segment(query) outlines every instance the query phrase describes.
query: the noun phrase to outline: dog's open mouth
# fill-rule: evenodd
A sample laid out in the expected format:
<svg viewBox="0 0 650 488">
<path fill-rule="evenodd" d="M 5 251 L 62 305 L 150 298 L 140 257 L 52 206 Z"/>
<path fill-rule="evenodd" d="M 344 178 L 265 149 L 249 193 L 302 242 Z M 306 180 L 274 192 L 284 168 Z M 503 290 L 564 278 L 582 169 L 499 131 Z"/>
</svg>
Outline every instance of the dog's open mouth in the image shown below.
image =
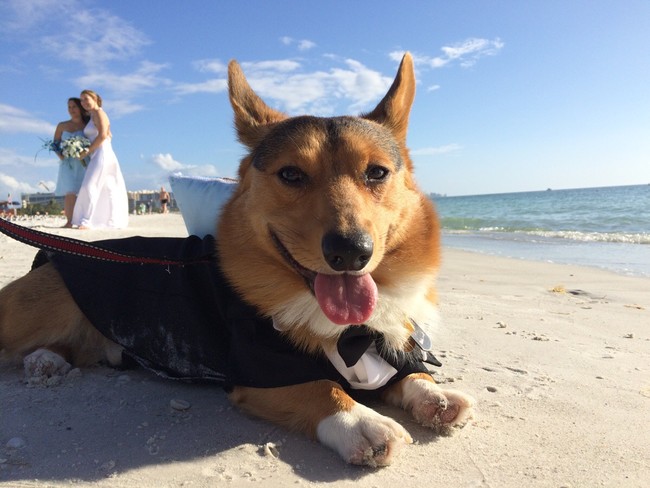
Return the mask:
<svg viewBox="0 0 650 488">
<path fill-rule="evenodd" d="M 361 274 L 351 274 L 347 273 L 335 274 L 318 273 L 304 267 L 293 257 L 274 232 L 270 231 L 271 237 L 280 254 L 305 281 L 307 285 L 315 296 L 320 308 L 330 321 L 338 325 L 363 324 L 370 318 L 375 308 L 378 297 L 378 292 L 376 284 L 369 273 Z"/>
</svg>

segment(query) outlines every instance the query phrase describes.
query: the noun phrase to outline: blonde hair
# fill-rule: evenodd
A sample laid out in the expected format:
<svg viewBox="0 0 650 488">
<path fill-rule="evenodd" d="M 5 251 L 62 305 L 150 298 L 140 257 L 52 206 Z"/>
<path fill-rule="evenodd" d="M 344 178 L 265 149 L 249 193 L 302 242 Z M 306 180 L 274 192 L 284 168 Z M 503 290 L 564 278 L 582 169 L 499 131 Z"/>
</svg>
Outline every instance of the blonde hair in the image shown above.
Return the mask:
<svg viewBox="0 0 650 488">
<path fill-rule="evenodd" d="M 84 95 L 85 94 L 93 98 L 97 103 L 99 107 L 102 107 L 102 99 L 100 95 L 93 91 L 88 89 L 82 91 L 80 95 Z"/>
</svg>

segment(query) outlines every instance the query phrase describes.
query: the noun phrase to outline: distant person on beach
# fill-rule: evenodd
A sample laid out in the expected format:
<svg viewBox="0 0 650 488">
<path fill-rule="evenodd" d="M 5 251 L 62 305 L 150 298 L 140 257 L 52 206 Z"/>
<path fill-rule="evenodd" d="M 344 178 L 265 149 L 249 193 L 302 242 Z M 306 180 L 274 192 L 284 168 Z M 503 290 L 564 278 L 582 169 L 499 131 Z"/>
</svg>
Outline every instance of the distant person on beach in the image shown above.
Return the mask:
<svg viewBox="0 0 650 488">
<path fill-rule="evenodd" d="M 168 213 L 168 205 L 170 197 L 169 193 L 167 192 L 165 188 L 161 186 L 159 197 L 161 206 L 161 213 L 165 214 Z"/>
<path fill-rule="evenodd" d="M 81 187 L 86 172 L 85 163 L 77 158 L 68 158 L 64 157 L 60 150 L 56 152 L 60 160 L 55 195 L 58 196 L 64 196 L 64 213 L 67 220 L 63 227 L 68 228 L 72 227 L 72 216 L 78 193 Z M 82 106 L 79 98 L 72 97 L 68 99 L 67 105 L 70 119 L 59 123 L 56 128 L 53 140 L 56 144 L 76 136 L 83 136 L 83 130 L 91 117 Z"/>
<path fill-rule="evenodd" d="M 83 90 L 80 97 L 83 108 L 87 110 L 90 115 L 90 120 L 84 130 L 84 134 L 91 142 L 90 147 L 80 155 L 80 160 L 90 156 L 90 160 L 74 209 L 72 223 L 80 229 L 99 228 L 125 228 L 128 224 L 128 198 L 124 180 L 117 157 L 112 147 L 112 136 L 109 119 L 102 107 L 102 98 L 92 90 Z"/>
<path fill-rule="evenodd" d="M 12 196 L 10 192 L 7 197 L 7 202 L 2 202 L 2 206 L 0 206 L 0 218 L 5 218 L 9 220 L 14 220 L 17 216 L 17 211 L 16 207 L 13 203 Z"/>
</svg>

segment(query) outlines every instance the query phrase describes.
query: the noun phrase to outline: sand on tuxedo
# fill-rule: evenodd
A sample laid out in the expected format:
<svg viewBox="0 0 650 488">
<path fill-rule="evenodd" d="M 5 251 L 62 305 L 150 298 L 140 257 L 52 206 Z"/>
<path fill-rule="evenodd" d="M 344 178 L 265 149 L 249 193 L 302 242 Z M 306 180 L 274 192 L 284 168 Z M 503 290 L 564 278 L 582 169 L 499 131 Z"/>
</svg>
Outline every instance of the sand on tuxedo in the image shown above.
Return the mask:
<svg viewBox="0 0 650 488">
<path fill-rule="evenodd" d="M 346 465 L 335 453 L 312 441 L 233 409 L 221 388 L 162 380 L 149 372 L 95 367 L 77 371 L 56 387 L 31 387 L 24 383 L 21 365 L 0 365 L 0 487 L 92 486 L 101 487 L 307 486 L 324 485 L 365 487 L 388 486 L 583 487 L 587 486 L 644 487 L 650 478 L 650 279 L 618 275 L 596 269 L 517 260 L 445 249 L 439 283 L 443 325 L 434 338 L 436 354 L 444 366 L 434 371 L 437 381 L 475 396 L 477 403 L 475 420 L 452 437 L 437 437 L 400 411 L 365 399 L 373 408 L 400 421 L 415 438 L 390 467 L 374 469 Z M 64 221 L 52 218 L 24 223 L 48 232 L 88 240 L 133 236 L 187 236 L 180 214 L 132 216 L 128 229 L 79 231 L 58 228 Z M 0 235 L 0 287 L 26 273 L 37 250 Z"/>
</svg>

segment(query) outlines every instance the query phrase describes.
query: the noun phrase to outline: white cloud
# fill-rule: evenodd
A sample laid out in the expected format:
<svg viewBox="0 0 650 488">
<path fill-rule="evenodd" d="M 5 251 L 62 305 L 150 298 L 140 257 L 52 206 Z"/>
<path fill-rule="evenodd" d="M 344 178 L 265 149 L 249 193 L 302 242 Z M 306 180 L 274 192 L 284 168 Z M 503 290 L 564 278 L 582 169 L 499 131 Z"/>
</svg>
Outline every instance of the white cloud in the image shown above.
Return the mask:
<svg viewBox="0 0 650 488">
<path fill-rule="evenodd" d="M 143 61 L 136 70 L 131 73 L 121 75 L 102 70 L 91 72 L 77 79 L 77 85 L 82 89 L 89 87 L 94 87 L 93 90 L 98 91 L 105 89 L 116 95 L 129 96 L 145 91 L 152 90 L 161 86 L 167 86 L 171 84 L 170 80 L 158 76 L 159 72 L 168 67 L 168 64 L 160 64 Z"/>
<path fill-rule="evenodd" d="M 454 143 L 436 147 L 427 147 L 413 150 L 409 151 L 412 156 L 434 156 L 456 152 L 462 149 L 460 145 Z"/>
<path fill-rule="evenodd" d="M 140 52 L 142 48 L 152 42 L 144 34 L 132 26 L 125 20 L 112 14 L 105 10 L 92 11 L 85 9 L 70 9 L 66 12 L 59 9 L 55 9 L 60 15 L 55 16 L 59 23 L 58 33 L 41 37 L 39 42 L 43 48 L 55 54 L 62 59 L 77 62 L 94 69 L 110 61 L 130 59 Z"/>
<path fill-rule="evenodd" d="M 362 63 L 349 59 L 345 61 L 350 70 L 334 70 L 332 81 L 335 85 L 342 81 L 343 95 L 355 101 L 353 108 L 361 108 L 370 102 L 374 102 L 383 97 L 393 81 L 392 77 L 383 76 L 382 74 L 366 67 Z"/>
<path fill-rule="evenodd" d="M 6 0 L 0 3 L 3 9 L 2 15 L 1 26 L 6 29 L 14 32 L 27 31 L 52 15 L 52 12 L 56 12 L 62 9 L 66 11 L 76 6 L 76 0 L 33 0 L 29 1 L 21 0 Z"/>
<path fill-rule="evenodd" d="M 505 46 L 505 43 L 498 38 L 492 40 L 479 38 L 468 38 L 463 41 L 447 46 L 440 48 L 444 55 L 434 57 L 423 55 L 413 54 L 413 58 L 416 66 L 422 66 L 430 68 L 439 68 L 454 62 L 458 63 L 462 67 L 467 68 L 472 66 L 481 58 L 487 56 L 493 56 L 499 53 L 501 49 Z M 402 51 L 394 51 L 389 54 L 390 58 L 397 61 L 401 60 L 403 53 Z"/>
<path fill-rule="evenodd" d="M 441 48 L 447 58 L 454 59 L 458 59 L 468 55 L 478 55 L 482 56 L 487 55 L 495 55 L 505 44 L 498 38 L 492 41 L 486 39 L 474 38 L 470 38 L 452 46 L 445 46 Z"/>
<path fill-rule="evenodd" d="M 405 52 L 406 51 L 392 51 L 388 54 L 389 58 L 393 60 L 394 61 L 400 62 L 404 56 Z M 414 62 L 417 62 L 417 56 L 413 53 L 411 53 L 412 56 L 414 60 Z"/>
<path fill-rule="evenodd" d="M 49 53 L 57 59 L 71 61 L 82 65 L 90 69 L 95 69 L 109 61 L 122 61 L 133 57 L 141 52 L 142 48 L 152 43 L 147 36 L 124 19 L 113 14 L 108 10 L 100 8 L 88 8 L 87 3 L 76 0 L 6 0 L 0 3 L 1 27 L 15 34 L 27 34 L 33 51 Z"/>
<path fill-rule="evenodd" d="M 218 176 L 218 171 L 215 166 L 206 164 L 207 165 L 195 165 L 185 164 L 175 160 L 171 154 L 167 153 L 164 154 L 160 153 L 151 156 L 150 161 L 152 163 L 159 168 L 167 173 L 177 172 L 180 171 L 184 174 L 189 175 L 214 176 Z"/>
<path fill-rule="evenodd" d="M 267 60 L 269 61 L 247 62 L 242 62 L 241 64 L 242 68 L 248 73 L 264 72 L 292 72 L 301 67 L 300 63 L 292 60 Z"/>
<path fill-rule="evenodd" d="M 111 113 L 118 116 L 143 110 L 141 105 L 131 103 L 131 100 L 145 92 L 171 85 L 171 81 L 160 76 L 160 72 L 169 65 L 142 60 L 131 73 L 119 74 L 108 68 L 108 63 L 131 61 L 142 53 L 143 48 L 151 43 L 148 37 L 126 20 L 102 8 L 88 8 L 87 3 L 76 0 L 10 0 L 0 6 L 2 26 L 8 28 L 15 34 L 21 34 L 33 53 L 39 54 L 52 63 L 43 63 L 42 72 L 58 74 L 57 70 L 65 71 L 67 61 L 73 64 L 80 70 L 86 73 L 74 81 L 80 89 L 90 88 L 99 92 L 104 99 L 113 98 L 116 109 Z M 53 127 L 46 130 L 51 134 Z"/>
<path fill-rule="evenodd" d="M 135 103 L 129 99 L 103 99 L 103 106 L 111 118 L 118 118 L 145 110 L 145 106 L 140 104 Z"/>
<path fill-rule="evenodd" d="M 280 37 L 280 42 L 285 45 L 288 46 L 296 44 L 299 51 L 306 51 L 316 47 L 316 43 L 310 40 L 305 39 L 297 40 L 291 37 L 287 36 Z"/>
<path fill-rule="evenodd" d="M 184 168 L 183 164 L 173 159 L 172 154 L 166 153 L 168 154 L 156 154 L 151 157 L 151 162 L 155 165 L 164 170 L 169 172 L 176 171 L 180 170 Z"/>
<path fill-rule="evenodd" d="M 158 76 L 159 72 L 168 67 L 167 64 L 154 63 L 143 61 L 133 72 L 125 74 L 118 74 L 103 70 L 90 72 L 76 80 L 77 86 L 81 89 L 91 88 L 102 96 L 103 106 L 111 116 L 119 117 L 144 110 L 144 106 L 132 101 L 138 96 L 144 93 L 152 91 L 161 87 L 171 86 L 172 82 L 168 79 Z M 110 94 L 110 102 L 106 95 L 106 93 Z"/>
<path fill-rule="evenodd" d="M 261 96 L 270 102 L 275 101 L 278 108 L 293 113 L 306 111 L 323 115 L 330 115 L 340 101 L 348 102 L 346 110 L 357 111 L 367 109 L 370 102 L 375 102 L 383 96 L 392 82 L 392 77 L 383 76 L 380 72 L 368 68 L 358 61 L 349 59 L 344 62 L 345 66 L 332 68 L 328 71 L 306 71 L 301 64 L 293 60 L 277 60 L 241 63 L 251 87 Z M 227 81 L 223 77 L 198 83 L 177 85 L 176 89 L 182 94 L 221 91 L 227 89 Z"/>
<path fill-rule="evenodd" d="M 16 107 L 4 104 L 0 104 L 0 133 L 22 133 L 45 134 L 51 134 L 55 131 L 56 126 L 46 121 L 37 118 L 25 111 Z"/>
<path fill-rule="evenodd" d="M 316 43 L 313 42 L 309 40 L 302 40 L 298 42 L 298 49 L 301 51 L 306 51 L 316 47 Z"/>
<path fill-rule="evenodd" d="M 221 79 L 212 79 L 197 83 L 180 83 L 175 86 L 175 91 L 181 95 L 200 93 L 219 93 L 227 90 L 227 80 L 223 78 Z"/>
<path fill-rule="evenodd" d="M 200 72 L 206 72 L 220 74 L 225 74 L 227 71 L 227 65 L 223 63 L 217 59 L 206 59 L 202 60 L 199 60 L 192 63 L 193 67 Z"/>
<path fill-rule="evenodd" d="M 30 184 L 25 182 L 22 182 L 11 176 L 4 173 L 0 172 L 0 187 L 4 190 L 0 197 L 4 198 L 6 194 L 11 193 L 12 195 L 12 199 L 20 198 L 20 193 L 34 193 L 40 190 Z M 48 183 L 52 184 L 51 182 Z"/>
<path fill-rule="evenodd" d="M 428 92 L 435 91 L 439 90 L 441 87 L 440 85 L 436 84 L 428 87 L 427 90 Z"/>
<path fill-rule="evenodd" d="M 54 154 L 45 149 L 41 149 L 38 140 L 35 145 L 33 156 L 27 156 L 19 154 L 15 150 L 3 147 L 0 147 L 0 166 L 11 167 L 16 168 L 18 172 L 29 167 L 38 168 L 50 168 L 57 165 L 59 160 Z"/>
<path fill-rule="evenodd" d="M 306 72 L 301 64 L 293 59 L 252 62 L 242 62 L 242 67 L 251 86 L 260 96 L 270 102 L 275 101 L 279 108 L 293 113 L 307 111 L 318 114 L 327 115 L 331 113 L 339 100 L 349 101 L 348 109 L 356 111 L 364 109 L 370 101 L 375 101 L 382 97 L 392 82 L 392 78 L 386 77 L 356 61 L 349 59 L 345 61 L 347 68 L 333 68 L 328 71 L 318 71 Z M 215 93 L 227 90 L 227 80 L 223 78 L 216 78 L 197 83 L 178 84 L 175 88 L 179 94 L 204 93 Z M 210 62 L 200 62 L 196 67 L 205 71 Z M 216 64 L 215 71 L 220 66 Z"/>
</svg>

